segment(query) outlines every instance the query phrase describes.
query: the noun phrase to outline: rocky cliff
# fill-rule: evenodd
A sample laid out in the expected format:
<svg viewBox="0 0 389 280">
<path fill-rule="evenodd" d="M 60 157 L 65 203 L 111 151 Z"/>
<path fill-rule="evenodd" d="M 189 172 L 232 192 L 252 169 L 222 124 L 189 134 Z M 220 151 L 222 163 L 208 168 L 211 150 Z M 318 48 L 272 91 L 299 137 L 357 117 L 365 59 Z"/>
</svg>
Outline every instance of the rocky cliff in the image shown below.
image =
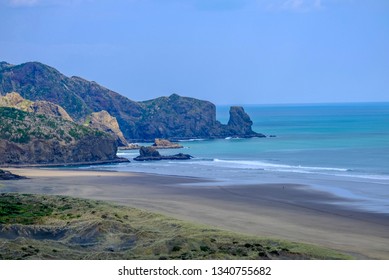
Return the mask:
<svg viewBox="0 0 389 280">
<path fill-rule="evenodd" d="M 88 163 L 109 162 L 118 160 L 116 155 L 117 147 L 116 143 L 112 136 L 97 130 L 91 129 L 60 118 L 55 118 L 22 111 L 14 108 L 0 107 L 0 165 L 30 165 L 34 164 L 49 165 L 54 165 Z"/>
<path fill-rule="evenodd" d="M 107 111 L 103 110 L 104 111 L 96 112 L 92 113 L 87 119 L 84 124 L 85 125 L 95 129 L 103 131 L 108 133 L 115 137 L 116 141 L 117 142 L 119 146 L 127 147 L 129 144 L 126 140 L 120 128 L 116 118 L 111 116 Z"/>
<path fill-rule="evenodd" d="M 254 132 L 252 129 L 252 125 L 253 123 L 250 118 L 248 114 L 244 111 L 243 107 L 237 106 L 232 106 L 229 111 L 230 117 L 227 126 L 229 132 L 232 136 L 239 137 L 254 137 L 259 136 L 258 133 Z"/>
<path fill-rule="evenodd" d="M 34 102 L 23 98 L 17 93 L 13 92 L 0 97 L 0 107 L 9 107 L 19 109 L 27 112 L 31 112 L 47 116 L 55 117 L 59 117 L 69 121 L 74 121 L 65 110 L 60 106 L 51 102 L 45 101 L 36 101 Z M 128 146 L 128 143 L 124 137 L 120 129 L 116 118 L 112 117 L 108 112 L 104 111 L 99 112 L 95 112 L 90 115 L 86 117 L 86 121 L 82 124 L 84 125 L 110 134 L 116 139 L 118 146 Z"/>
<path fill-rule="evenodd" d="M 11 65 L 5 62 L 0 62 L 0 94 L 3 95 L 8 92 L 19 92 L 22 97 L 34 101 L 50 101 L 63 107 L 76 122 L 83 123 L 91 113 L 105 110 L 118 121 L 119 126 L 126 139 L 134 141 L 152 141 L 156 138 L 176 139 L 197 138 L 216 138 L 232 136 L 241 137 L 263 137 L 263 135 L 251 131 L 251 119 L 239 109 L 232 109 L 233 120 L 227 125 L 220 124 L 216 119 L 216 110 L 215 105 L 209 102 L 187 97 L 182 97 L 176 94 L 138 103 L 99 85 L 95 82 L 88 81 L 78 77 L 67 77 L 52 67 L 36 62 L 30 62 L 18 65 Z"/>
<path fill-rule="evenodd" d="M 4 96 L 0 96 L 0 107 L 9 107 L 19 109 L 23 111 L 30 112 L 55 117 L 59 117 L 69 121 L 74 121 L 65 110 L 60 106 L 51 102 L 45 101 L 39 101 L 33 102 L 22 97 L 21 97 L 19 93 L 13 92 L 7 94 Z"/>
</svg>

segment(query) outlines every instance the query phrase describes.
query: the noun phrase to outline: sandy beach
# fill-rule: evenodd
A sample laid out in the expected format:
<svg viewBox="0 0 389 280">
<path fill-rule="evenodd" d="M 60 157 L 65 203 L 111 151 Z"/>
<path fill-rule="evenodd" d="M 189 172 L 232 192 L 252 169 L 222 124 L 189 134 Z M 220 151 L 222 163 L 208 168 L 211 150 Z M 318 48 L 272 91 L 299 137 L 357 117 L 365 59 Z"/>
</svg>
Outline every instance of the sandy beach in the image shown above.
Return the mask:
<svg viewBox="0 0 389 280">
<path fill-rule="evenodd" d="M 314 190 L 307 186 L 290 184 L 220 185 L 216 183 L 211 184 L 201 179 L 187 177 L 167 176 L 139 173 L 71 170 L 41 169 L 26 168 L 16 169 L 6 168 L 11 172 L 28 177 L 28 180 L 10 181 L 1 181 L 0 192 L 11 192 L 67 195 L 75 197 L 103 200 L 154 211 L 184 220 L 210 225 L 236 232 L 259 236 L 276 238 L 319 245 L 351 254 L 358 259 L 389 259 L 389 215 L 365 212 L 341 206 L 343 200 L 327 193 Z"/>
</svg>

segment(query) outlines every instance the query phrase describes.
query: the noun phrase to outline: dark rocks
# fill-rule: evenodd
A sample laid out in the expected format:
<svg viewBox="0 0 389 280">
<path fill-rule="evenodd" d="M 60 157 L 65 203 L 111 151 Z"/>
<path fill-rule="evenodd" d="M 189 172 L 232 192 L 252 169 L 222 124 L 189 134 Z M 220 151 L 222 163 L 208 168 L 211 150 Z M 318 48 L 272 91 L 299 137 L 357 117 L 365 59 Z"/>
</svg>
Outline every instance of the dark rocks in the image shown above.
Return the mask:
<svg viewBox="0 0 389 280">
<path fill-rule="evenodd" d="M 54 118 L 27 112 L 11 108 L 0 107 L 0 122 L 2 125 L 0 131 L 0 165 L 5 166 L 34 165 L 60 165 L 89 164 L 118 161 L 120 159 L 116 156 L 117 146 L 115 139 L 109 134 L 96 130 L 75 124 L 75 123 L 58 118 Z"/>
<path fill-rule="evenodd" d="M 17 175 L 12 173 L 8 171 L 5 171 L 0 169 L 0 180 L 14 180 L 27 179 L 27 177 Z"/>
<path fill-rule="evenodd" d="M 184 97 L 174 94 L 168 97 L 162 97 L 144 102 L 140 102 L 145 111 L 143 120 L 138 124 L 143 132 L 143 139 L 164 138 L 171 140 L 181 140 L 195 138 L 214 138 L 237 137 L 243 138 L 254 137 L 265 137 L 265 135 L 259 133 L 253 132 L 251 128 L 252 122 L 250 118 L 244 111 L 242 107 L 235 106 L 231 107 L 229 124 L 225 125 L 216 120 L 216 106 L 210 102 L 187 97 Z"/>
<path fill-rule="evenodd" d="M 190 155 L 181 153 L 174 155 L 169 155 L 165 156 L 160 154 L 155 148 L 150 146 L 148 147 L 142 146 L 140 149 L 140 156 L 134 158 L 134 160 L 139 161 L 161 160 L 187 160 L 193 158 Z"/>
<path fill-rule="evenodd" d="M 86 137 L 72 143 L 66 144 L 62 143 L 57 140 L 40 140 L 36 139 L 28 142 L 29 143 L 15 143 L 4 140 L 0 140 L 0 165 L 5 166 L 48 165 L 64 165 L 87 164 L 100 163 L 117 162 L 116 150 L 117 148 L 115 141 L 112 141 L 112 138 L 92 136 L 90 137 Z"/>
<path fill-rule="evenodd" d="M 139 151 L 140 153 L 140 157 L 161 157 L 160 153 L 154 148 L 152 147 L 148 147 L 142 146 Z"/>
<path fill-rule="evenodd" d="M 239 135 L 250 135 L 254 134 L 254 133 L 251 128 L 251 127 L 253 123 L 248 115 L 244 110 L 243 107 L 237 106 L 233 106 L 230 108 L 229 115 L 230 113 L 230 118 L 228 122 L 228 127 L 234 134 Z"/>
</svg>

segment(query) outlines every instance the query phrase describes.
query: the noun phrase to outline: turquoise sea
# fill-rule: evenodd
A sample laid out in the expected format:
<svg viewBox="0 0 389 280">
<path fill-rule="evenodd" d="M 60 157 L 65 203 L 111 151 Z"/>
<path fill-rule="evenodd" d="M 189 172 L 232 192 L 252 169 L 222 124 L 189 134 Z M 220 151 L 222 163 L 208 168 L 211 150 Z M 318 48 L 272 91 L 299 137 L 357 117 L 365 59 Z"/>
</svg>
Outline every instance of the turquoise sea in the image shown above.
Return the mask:
<svg viewBox="0 0 389 280">
<path fill-rule="evenodd" d="M 138 155 L 138 151 L 119 151 L 118 155 L 130 159 L 132 163 L 126 163 L 87 168 L 92 168 L 200 177 L 215 179 L 225 184 L 248 183 L 293 183 L 302 184 L 349 199 L 350 205 L 372 211 L 389 213 L 389 103 L 354 103 L 350 104 L 275 105 L 248 105 L 244 107 L 254 123 L 253 130 L 268 135 L 275 135 L 276 137 L 240 139 L 196 140 L 180 142 L 185 146 L 184 150 L 164 150 L 160 153 L 167 154 L 182 152 L 191 154 L 195 158 L 189 161 L 136 162 L 131 159 Z M 217 111 L 217 119 L 223 123 L 228 121 L 228 106 L 218 106 Z"/>
</svg>

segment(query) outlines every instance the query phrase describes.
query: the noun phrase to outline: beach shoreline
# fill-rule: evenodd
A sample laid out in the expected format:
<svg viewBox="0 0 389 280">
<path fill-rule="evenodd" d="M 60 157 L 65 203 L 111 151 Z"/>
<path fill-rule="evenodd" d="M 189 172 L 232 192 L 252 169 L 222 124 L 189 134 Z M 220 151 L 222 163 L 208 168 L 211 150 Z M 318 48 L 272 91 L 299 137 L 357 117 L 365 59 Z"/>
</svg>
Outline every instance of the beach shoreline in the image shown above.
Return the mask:
<svg viewBox="0 0 389 280">
<path fill-rule="evenodd" d="M 61 195 L 107 201 L 160 213 L 192 222 L 214 226 L 223 229 L 240 233 L 319 245 L 348 253 L 359 259 L 389 259 L 389 215 L 365 211 L 343 206 L 347 204 L 347 200 L 313 188 L 308 185 L 280 183 L 266 184 L 257 183 L 248 185 L 238 184 L 227 185 L 222 183 L 212 182 L 199 178 L 152 174 L 146 173 L 100 171 L 92 170 L 45 169 L 31 168 L 5 168 L 3 169 L 30 178 L 26 180 L 2 182 L 1 192 L 10 192 Z"/>
</svg>

